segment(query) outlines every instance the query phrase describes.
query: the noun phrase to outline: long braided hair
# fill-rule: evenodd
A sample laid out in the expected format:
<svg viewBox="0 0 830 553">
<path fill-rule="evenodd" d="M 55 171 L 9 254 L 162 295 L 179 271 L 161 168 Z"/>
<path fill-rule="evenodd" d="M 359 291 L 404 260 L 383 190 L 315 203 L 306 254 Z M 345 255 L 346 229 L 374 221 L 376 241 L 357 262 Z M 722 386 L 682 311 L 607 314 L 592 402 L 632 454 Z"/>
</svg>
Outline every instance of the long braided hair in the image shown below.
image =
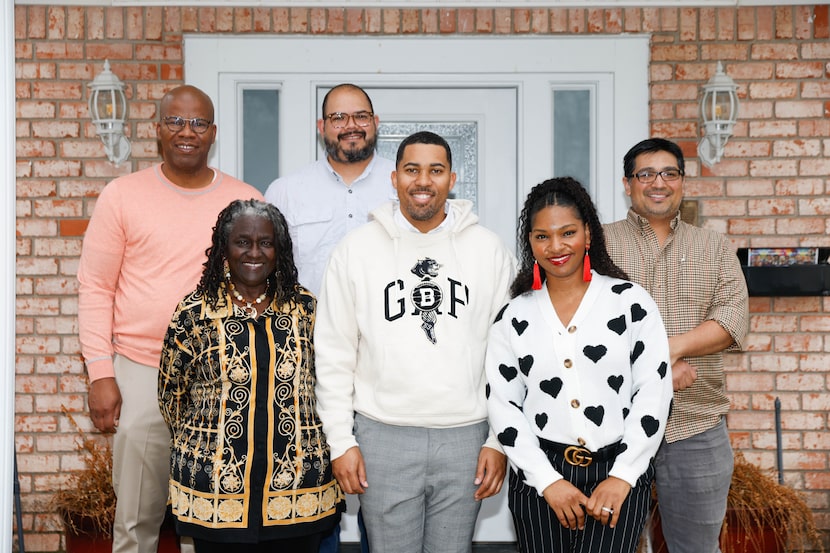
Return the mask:
<svg viewBox="0 0 830 553">
<path fill-rule="evenodd" d="M 571 207 L 576 213 L 577 217 L 588 225 L 590 236 L 590 250 L 591 266 L 597 273 L 623 279 L 628 279 L 626 273 L 614 264 L 607 252 L 604 233 L 595 207 L 588 193 L 578 181 L 570 177 L 557 177 L 545 181 L 535 186 L 528 195 L 520 216 L 517 233 L 517 237 L 520 248 L 519 260 L 520 264 L 519 271 L 511 286 L 511 297 L 516 297 L 531 290 L 533 278 L 533 266 L 535 261 L 530 244 L 529 237 L 536 213 L 549 206 Z M 545 276 L 542 270 L 543 281 Z"/>
<path fill-rule="evenodd" d="M 226 282 L 224 266 L 229 236 L 234 225 L 241 216 L 248 215 L 264 218 L 270 221 L 274 229 L 276 258 L 275 270 L 268 276 L 267 294 L 273 296 L 278 306 L 299 301 L 299 292 L 298 273 L 294 262 L 292 244 L 285 218 L 276 207 L 265 202 L 252 199 L 232 201 L 219 215 L 212 236 L 212 244 L 206 251 L 207 258 L 202 276 L 196 289 L 203 293 L 211 306 L 216 308 L 223 287 Z"/>
</svg>

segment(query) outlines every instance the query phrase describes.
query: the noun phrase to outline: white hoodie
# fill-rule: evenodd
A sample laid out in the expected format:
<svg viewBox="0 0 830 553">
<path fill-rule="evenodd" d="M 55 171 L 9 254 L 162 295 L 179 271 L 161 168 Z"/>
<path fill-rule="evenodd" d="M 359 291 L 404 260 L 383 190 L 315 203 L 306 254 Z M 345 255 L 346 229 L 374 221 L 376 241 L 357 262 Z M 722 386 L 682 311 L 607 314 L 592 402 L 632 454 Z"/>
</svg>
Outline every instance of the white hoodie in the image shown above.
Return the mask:
<svg viewBox="0 0 830 553">
<path fill-rule="evenodd" d="M 514 259 L 495 234 L 477 224 L 471 201 L 447 200 L 453 215 L 453 226 L 425 234 L 402 230 L 394 221 L 395 203 L 387 203 L 372 212 L 370 222 L 347 235 L 334 249 L 325 276 L 318 306 L 315 335 L 318 410 L 334 459 L 358 444 L 352 432 L 354 412 L 389 425 L 447 428 L 471 425 L 487 419 L 484 366 L 487 333 L 499 309 L 507 302 L 509 286 L 514 276 Z M 486 445 L 501 449 L 492 436 Z"/>
</svg>

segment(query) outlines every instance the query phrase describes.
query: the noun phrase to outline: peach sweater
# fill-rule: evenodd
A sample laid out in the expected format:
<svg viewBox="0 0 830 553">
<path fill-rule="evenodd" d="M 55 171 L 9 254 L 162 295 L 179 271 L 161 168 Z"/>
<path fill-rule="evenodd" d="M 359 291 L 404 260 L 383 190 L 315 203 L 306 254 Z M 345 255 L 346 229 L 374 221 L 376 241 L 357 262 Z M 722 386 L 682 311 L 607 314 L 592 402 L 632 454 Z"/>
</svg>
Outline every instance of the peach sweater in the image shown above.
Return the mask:
<svg viewBox="0 0 830 553">
<path fill-rule="evenodd" d="M 217 170 L 214 180 L 209 186 L 199 189 L 187 189 L 175 185 L 164 176 L 158 165 L 115 179 L 104 188 L 98 199 L 84 239 L 78 274 L 79 287 L 79 335 L 90 381 L 114 376 L 112 359 L 115 352 L 141 364 L 158 367 L 163 338 L 177 304 L 199 281 L 218 213 L 235 199 L 263 199 L 262 194 L 253 187 Z"/>
</svg>

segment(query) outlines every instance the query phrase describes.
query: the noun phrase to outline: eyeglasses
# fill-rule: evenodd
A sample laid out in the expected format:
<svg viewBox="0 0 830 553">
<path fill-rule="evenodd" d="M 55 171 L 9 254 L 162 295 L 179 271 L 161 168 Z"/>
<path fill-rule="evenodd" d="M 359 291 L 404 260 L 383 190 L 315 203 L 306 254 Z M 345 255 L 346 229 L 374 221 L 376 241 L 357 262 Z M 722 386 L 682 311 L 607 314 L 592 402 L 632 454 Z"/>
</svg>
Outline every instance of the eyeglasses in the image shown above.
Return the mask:
<svg viewBox="0 0 830 553">
<path fill-rule="evenodd" d="M 199 134 L 204 134 L 212 126 L 212 121 L 199 118 L 186 119 L 179 116 L 167 116 L 162 118 L 162 120 L 170 131 L 175 133 L 183 130 L 188 123 L 192 132 Z"/>
<path fill-rule="evenodd" d="M 374 115 L 372 112 L 365 111 L 362 111 L 350 114 L 339 112 L 332 113 L 324 117 L 329 120 L 335 129 L 341 129 L 347 126 L 350 118 L 353 119 L 357 126 L 366 127 L 372 123 Z"/>
<path fill-rule="evenodd" d="M 673 182 L 680 178 L 683 174 L 679 169 L 670 169 L 661 171 L 644 170 L 639 172 L 634 175 L 638 181 L 644 184 L 650 184 L 654 182 L 658 175 L 662 178 L 664 182 Z"/>
</svg>

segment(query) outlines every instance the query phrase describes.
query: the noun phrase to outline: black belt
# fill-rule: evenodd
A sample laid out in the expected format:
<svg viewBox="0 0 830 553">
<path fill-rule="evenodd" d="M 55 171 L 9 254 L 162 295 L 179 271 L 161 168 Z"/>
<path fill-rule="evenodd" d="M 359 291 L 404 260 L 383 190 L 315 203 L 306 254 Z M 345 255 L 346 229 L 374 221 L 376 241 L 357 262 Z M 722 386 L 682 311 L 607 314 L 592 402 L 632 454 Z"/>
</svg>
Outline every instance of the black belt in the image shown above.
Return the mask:
<svg viewBox="0 0 830 553">
<path fill-rule="evenodd" d="M 615 459 L 620 450 L 620 442 L 607 446 L 593 452 L 584 447 L 576 445 L 563 444 L 539 438 L 541 448 L 548 454 L 556 454 L 562 456 L 567 463 L 574 466 L 586 467 L 590 465 L 594 462 L 603 462 Z"/>
</svg>

